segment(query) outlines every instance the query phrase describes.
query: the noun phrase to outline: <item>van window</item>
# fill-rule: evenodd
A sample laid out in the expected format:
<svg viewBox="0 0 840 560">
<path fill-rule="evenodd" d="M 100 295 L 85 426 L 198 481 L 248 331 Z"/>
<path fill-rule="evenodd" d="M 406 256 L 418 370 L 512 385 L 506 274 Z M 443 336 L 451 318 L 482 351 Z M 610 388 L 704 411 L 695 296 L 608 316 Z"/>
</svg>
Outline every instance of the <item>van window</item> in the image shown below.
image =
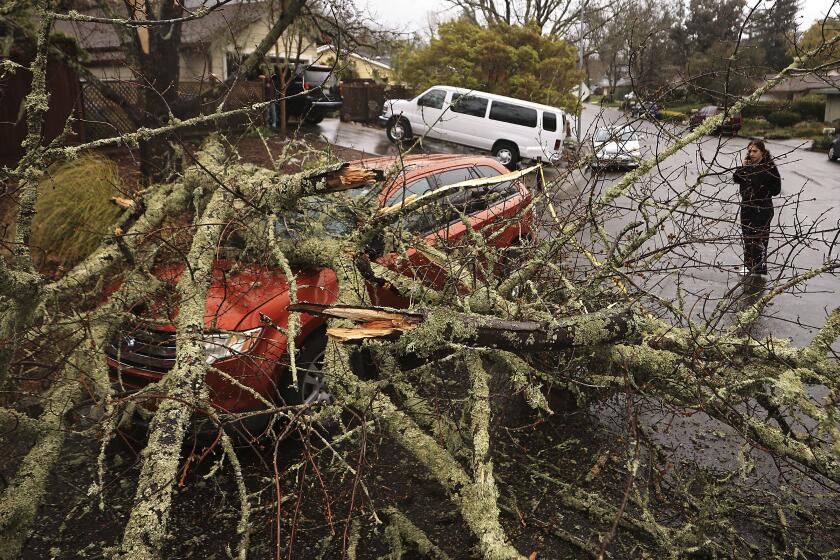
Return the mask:
<svg viewBox="0 0 840 560">
<path fill-rule="evenodd" d="M 492 103 L 489 118 L 494 120 L 529 127 L 537 127 L 537 111 L 534 109 L 494 100 Z"/>
<path fill-rule="evenodd" d="M 456 113 L 460 113 L 483 118 L 485 114 L 488 103 L 488 99 L 469 95 L 453 94 L 451 110 Z"/>
<path fill-rule="evenodd" d="M 553 132 L 557 130 L 557 122 L 556 115 L 552 113 L 544 112 L 543 115 L 543 124 L 542 129 L 548 132 Z"/>
<path fill-rule="evenodd" d="M 442 109 L 446 94 L 446 90 L 432 90 L 418 98 L 418 106 L 438 109 Z"/>
</svg>

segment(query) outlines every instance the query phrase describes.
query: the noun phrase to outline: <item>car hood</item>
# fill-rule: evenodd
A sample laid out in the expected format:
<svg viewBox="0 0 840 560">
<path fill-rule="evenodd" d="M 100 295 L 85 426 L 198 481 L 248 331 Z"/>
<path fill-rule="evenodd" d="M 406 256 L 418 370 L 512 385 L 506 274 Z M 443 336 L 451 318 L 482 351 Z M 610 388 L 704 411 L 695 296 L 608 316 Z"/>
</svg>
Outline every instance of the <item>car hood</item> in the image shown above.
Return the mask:
<svg viewBox="0 0 840 560">
<path fill-rule="evenodd" d="M 402 99 L 393 99 L 389 100 L 385 100 L 383 104 L 383 109 L 389 111 L 393 113 L 399 113 L 410 105 L 410 100 Z"/>
<path fill-rule="evenodd" d="M 209 288 L 205 308 L 205 328 L 242 331 L 265 325 L 261 316 L 267 317 L 276 325 L 285 327 L 288 319 L 289 287 L 285 275 L 279 270 L 256 265 L 247 265 L 222 260 L 214 262 L 211 284 Z M 320 268 L 309 268 L 297 272 L 295 276 L 299 300 L 319 301 L 324 298 L 324 291 L 335 284 L 335 275 L 332 270 Z M 167 325 L 163 330 L 174 330 L 174 323 L 178 313 L 178 304 L 161 300 L 146 304 L 146 308 L 142 314 L 146 317 L 162 321 Z M 155 276 L 170 284 L 176 284 L 186 268 L 182 264 L 160 267 L 154 271 Z"/>
<path fill-rule="evenodd" d="M 613 141 L 609 142 L 599 143 L 595 143 L 595 151 L 601 153 L 612 154 L 636 152 L 641 149 L 638 141 L 631 141 L 620 143 Z"/>
</svg>

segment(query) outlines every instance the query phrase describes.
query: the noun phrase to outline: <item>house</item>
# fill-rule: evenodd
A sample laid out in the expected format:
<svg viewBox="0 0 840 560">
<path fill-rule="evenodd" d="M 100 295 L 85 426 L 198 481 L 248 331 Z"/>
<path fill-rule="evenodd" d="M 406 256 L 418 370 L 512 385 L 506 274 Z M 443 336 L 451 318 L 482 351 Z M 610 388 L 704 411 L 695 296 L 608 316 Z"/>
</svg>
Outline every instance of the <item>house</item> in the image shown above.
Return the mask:
<svg viewBox="0 0 840 560">
<path fill-rule="evenodd" d="M 276 9 L 268 2 L 244 2 L 226 4 L 215 9 L 202 18 L 185 21 L 182 25 L 182 37 L 180 49 L 180 75 L 182 81 L 206 81 L 212 78 L 225 80 L 242 58 L 252 52 L 266 35 L 277 15 Z M 89 55 L 86 65 L 99 79 L 116 80 L 129 80 L 134 78 L 125 58 L 125 54 L 113 25 L 93 22 L 67 21 L 57 21 L 55 27 L 57 31 L 76 38 Z M 317 49 L 317 40 L 301 30 L 287 30 L 267 56 L 269 62 L 295 61 L 304 64 L 323 62 Z M 138 28 L 142 43 L 143 28 Z"/>
<path fill-rule="evenodd" d="M 826 99 L 826 105 L 824 121 L 831 122 L 840 119 L 840 73 L 832 71 L 825 74 L 818 75 L 809 73 L 786 78 L 771 90 L 760 97 L 759 101 L 776 102 L 784 102 L 796 100 L 807 95 L 824 95 Z"/>
<path fill-rule="evenodd" d="M 342 66 L 346 65 L 353 75 L 354 78 L 358 78 L 364 80 L 373 80 L 379 82 L 394 83 L 394 72 L 391 66 L 384 60 L 379 57 L 373 58 L 364 56 L 356 52 L 342 52 Z M 332 45 L 323 45 L 317 48 L 317 52 L 325 64 L 331 64 L 335 62 L 335 47 Z"/>
</svg>

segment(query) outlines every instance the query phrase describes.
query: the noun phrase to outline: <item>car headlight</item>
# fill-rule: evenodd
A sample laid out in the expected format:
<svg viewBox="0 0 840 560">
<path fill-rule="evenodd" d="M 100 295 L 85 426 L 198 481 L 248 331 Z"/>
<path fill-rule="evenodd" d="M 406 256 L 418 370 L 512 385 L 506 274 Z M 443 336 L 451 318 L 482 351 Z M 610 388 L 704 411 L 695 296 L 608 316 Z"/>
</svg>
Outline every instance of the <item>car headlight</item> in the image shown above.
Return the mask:
<svg viewBox="0 0 840 560">
<path fill-rule="evenodd" d="M 220 333 L 204 334 L 204 350 L 207 364 L 211 365 L 217 361 L 223 359 L 236 355 L 247 353 L 254 347 L 259 340 L 262 328 L 258 327 L 253 329 L 242 331 Z"/>
</svg>

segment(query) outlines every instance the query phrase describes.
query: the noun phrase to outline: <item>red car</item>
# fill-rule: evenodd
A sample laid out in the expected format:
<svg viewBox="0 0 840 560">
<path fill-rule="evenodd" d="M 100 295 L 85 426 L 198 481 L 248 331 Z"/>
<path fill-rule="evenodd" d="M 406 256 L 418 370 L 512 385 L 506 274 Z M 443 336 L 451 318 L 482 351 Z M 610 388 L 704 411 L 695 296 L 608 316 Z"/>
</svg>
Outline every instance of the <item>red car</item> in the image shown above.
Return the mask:
<svg viewBox="0 0 840 560">
<path fill-rule="evenodd" d="M 220 411 L 239 412 L 262 408 L 263 404 L 254 393 L 272 402 L 292 404 L 316 402 L 330 398 L 319 372 L 326 341 L 324 319 L 302 314 L 296 345 L 299 350 L 296 362 L 299 369 L 298 386 L 290 389 L 286 336 L 281 332 L 288 324 L 290 300 L 286 278 L 280 270 L 219 259 L 214 266 L 213 278 L 206 305 L 205 349 L 208 363 L 213 365 L 207 376 L 212 402 Z M 532 195 L 521 181 L 515 180 L 477 188 L 457 190 L 443 199 L 436 212 L 421 211 L 405 216 L 402 226 L 440 248 L 459 241 L 467 231 L 458 212 L 467 214 L 473 228 L 486 234 L 501 231 L 490 243 L 498 248 L 513 245 L 530 234 L 531 214 L 527 209 Z M 131 392 L 158 380 L 174 365 L 177 334 L 172 324 L 151 329 L 139 327 L 124 333 L 105 350 L 111 374 L 118 392 Z M 507 169 L 494 159 L 484 157 L 439 155 L 405 157 L 403 168 L 389 179 L 379 195 L 380 206 L 399 204 L 411 195 L 417 195 L 465 180 L 507 174 Z M 296 271 L 297 300 L 329 304 L 337 300 L 336 274 L 330 268 L 307 268 Z M 408 259 L 399 259 L 396 254 L 385 254 L 377 262 L 432 287 L 442 285 L 447 274 L 413 248 L 407 251 Z M 375 304 L 404 308 L 410 303 L 387 287 L 369 285 L 368 289 Z M 171 322 L 172 308 L 158 302 L 134 312 L 167 317 Z M 354 162 L 365 167 L 389 170 L 394 167 L 395 158 L 378 158 Z M 174 284 L 184 269 L 182 265 L 159 269 L 155 275 Z M 363 196 L 365 192 L 355 192 L 352 196 Z M 248 388 L 238 387 L 231 379 Z"/>
<path fill-rule="evenodd" d="M 737 112 L 729 115 L 720 126 L 712 131 L 712 135 L 718 135 L 723 133 L 727 133 L 735 136 L 741 128 L 743 123 L 743 119 L 741 113 Z M 689 129 L 693 130 L 698 126 L 706 119 L 710 117 L 724 112 L 725 108 L 717 106 L 704 106 L 696 112 L 691 115 L 689 122 Z"/>
</svg>

